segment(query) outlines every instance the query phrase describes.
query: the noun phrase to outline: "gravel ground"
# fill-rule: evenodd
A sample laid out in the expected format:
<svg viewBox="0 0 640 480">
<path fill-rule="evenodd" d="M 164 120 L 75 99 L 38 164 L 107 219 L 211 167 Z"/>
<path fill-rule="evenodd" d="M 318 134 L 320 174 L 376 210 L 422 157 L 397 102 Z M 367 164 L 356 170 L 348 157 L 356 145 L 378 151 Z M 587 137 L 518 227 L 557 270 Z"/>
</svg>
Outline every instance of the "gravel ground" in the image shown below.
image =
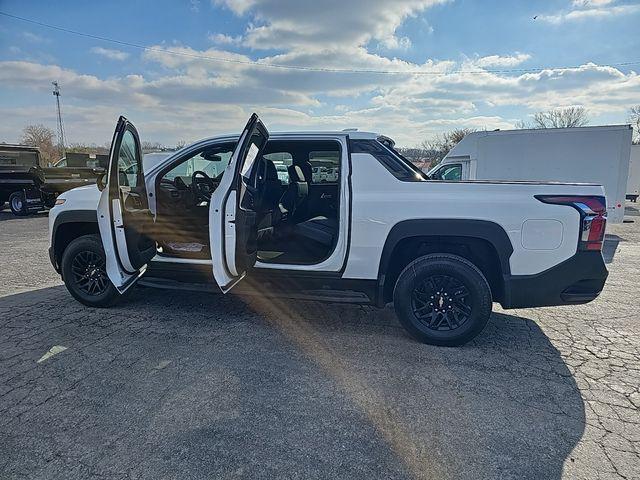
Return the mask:
<svg viewBox="0 0 640 480">
<path fill-rule="evenodd" d="M 0 212 L 0 479 L 172 478 L 502 478 L 640 478 L 640 325 L 639 321 L 640 215 L 630 204 L 629 218 L 638 222 L 609 227 L 608 253 L 610 276 L 601 298 L 585 306 L 503 311 L 497 307 L 486 330 L 464 348 L 437 348 L 416 343 L 405 334 L 391 311 L 365 307 L 247 298 L 138 288 L 114 309 L 87 309 L 72 299 L 47 261 L 47 216 L 19 218 Z M 53 347 L 64 350 L 37 363 Z"/>
</svg>

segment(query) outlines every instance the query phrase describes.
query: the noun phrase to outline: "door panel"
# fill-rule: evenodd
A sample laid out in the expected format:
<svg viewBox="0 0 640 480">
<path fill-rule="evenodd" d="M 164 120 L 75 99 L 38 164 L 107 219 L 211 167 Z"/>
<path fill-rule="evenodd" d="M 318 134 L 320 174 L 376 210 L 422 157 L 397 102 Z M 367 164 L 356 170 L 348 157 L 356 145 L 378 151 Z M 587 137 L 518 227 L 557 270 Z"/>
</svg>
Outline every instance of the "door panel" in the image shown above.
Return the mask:
<svg viewBox="0 0 640 480">
<path fill-rule="evenodd" d="M 261 203 L 262 186 L 259 184 L 258 167 L 269 136 L 268 132 L 256 114 L 253 114 L 246 125 L 219 186 L 212 195 L 210 205 L 210 241 L 213 273 L 217 283 L 224 293 L 231 289 L 255 263 L 257 256 L 257 214 L 256 210 Z"/>
<path fill-rule="evenodd" d="M 138 134 L 134 126 L 125 117 L 120 117 L 113 137 L 110 154 L 107 185 L 102 192 L 98 208 L 99 228 L 106 256 L 107 273 L 114 286 L 122 293 L 131 286 L 144 271 L 148 262 L 156 253 L 155 243 L 149 236 L 153 220 L 149 207 L 142 165 L 142 153 Z"/>
</svg>

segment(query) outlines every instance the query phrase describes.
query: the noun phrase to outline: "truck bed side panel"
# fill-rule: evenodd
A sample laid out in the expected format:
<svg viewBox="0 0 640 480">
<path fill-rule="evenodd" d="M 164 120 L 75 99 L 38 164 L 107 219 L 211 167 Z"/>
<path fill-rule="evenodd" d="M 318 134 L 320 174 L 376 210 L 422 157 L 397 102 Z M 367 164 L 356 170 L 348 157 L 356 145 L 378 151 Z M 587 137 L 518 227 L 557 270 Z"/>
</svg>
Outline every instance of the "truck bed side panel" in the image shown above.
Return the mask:
<svg viewBox="0 0 640 480">
<path fill-rule="evenodd" d="M 566 206 L 545 204 L 535 199 L 533 195 L 546 194 L 562 194 L 602 195 L 602 188 L 598 186 L 582 185 L 555 185 L 528 183 L 448 182 L 433 181 L 425 182 L 403 182 L 392 177 L 377 160 L 368 154 L 353 154 L 353 169 L 352 240 L 347 266 L 344 274 L 345 278 L 377 279 L 379 264 L 374 259 L 380 258 L 386 238 L 394 225 L 402 221 L 414 219 L 449 219 L 482 220 L 496 223 L 505 231 L 513 247 L 509 263 L 512 275 L 533 275 L 544 271 L 572 257 L 577 251 L 579 223 L 579 213 L 574 209 Z M 536 221 L 541 221 L 557 237 L 551 242 L 534 238 L 523 238 L 523 224 L 525 231 L 537 228 Z M 524 223 L 528 221 L 534 221 L 528 225 Z"/>
</svg>

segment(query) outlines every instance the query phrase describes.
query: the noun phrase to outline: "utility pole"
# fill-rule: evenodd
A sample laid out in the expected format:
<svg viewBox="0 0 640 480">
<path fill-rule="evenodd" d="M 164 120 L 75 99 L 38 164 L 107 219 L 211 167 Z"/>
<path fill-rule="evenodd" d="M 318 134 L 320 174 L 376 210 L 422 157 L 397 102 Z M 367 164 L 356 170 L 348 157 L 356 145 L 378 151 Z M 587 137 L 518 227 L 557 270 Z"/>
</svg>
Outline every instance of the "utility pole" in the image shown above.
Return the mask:
<svg viewBox="0 0 640 480">
<path fill-rule="evenodd" d="M 66 156 L 65 145 L 64 130 L 61 111 L 60 102 L 60 90 L 59 85 L 57 81 L 53 81 L 52 84 L 54 87 L 53 94 L 56 98 L 57 114 L 58 123 L 57 121 L 58 138 L 59 144 L 63 157 Z"/>
</svg>

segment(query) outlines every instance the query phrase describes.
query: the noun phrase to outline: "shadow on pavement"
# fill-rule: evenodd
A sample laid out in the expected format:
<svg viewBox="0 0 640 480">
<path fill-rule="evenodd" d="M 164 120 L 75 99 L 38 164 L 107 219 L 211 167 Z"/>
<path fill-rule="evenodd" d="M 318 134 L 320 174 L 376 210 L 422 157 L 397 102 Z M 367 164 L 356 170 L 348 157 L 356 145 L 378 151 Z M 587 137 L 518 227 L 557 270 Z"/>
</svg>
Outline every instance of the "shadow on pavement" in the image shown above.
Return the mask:
<svg viewBox="0 0 640 480">
<path fill-rule="evenodd" d="M 610 234 L 606 234 L 605 239 L 603 244 L 602 253 L 605 263 L 608 264 L 612 263 L 617 250 L 618 246 L 621 241 L 625 241 L 626 240 L 617 235 Z"/>
<path fill-rule="evenodd" d="M 567 364 L 536 323 L 528 319 L 496 312 L 481 336 L 463 348 L 438 348 L 420 344 L 407 337 L 391 312 L 368 307 L 166 291 L 139 288 L 114 309 L 89 309 L 73 301 L 62 286 L 0 298 L 0 427 L 1 476 L 85 478 L 95 475 L 149 478 L 290 477 L 313 478 L 560 478 L 563 464 L 584 433 L 584 404 Z M 35 361 L 54 345 L 66 346 L 67 350 L 38 365 Z"/>
</svg>

